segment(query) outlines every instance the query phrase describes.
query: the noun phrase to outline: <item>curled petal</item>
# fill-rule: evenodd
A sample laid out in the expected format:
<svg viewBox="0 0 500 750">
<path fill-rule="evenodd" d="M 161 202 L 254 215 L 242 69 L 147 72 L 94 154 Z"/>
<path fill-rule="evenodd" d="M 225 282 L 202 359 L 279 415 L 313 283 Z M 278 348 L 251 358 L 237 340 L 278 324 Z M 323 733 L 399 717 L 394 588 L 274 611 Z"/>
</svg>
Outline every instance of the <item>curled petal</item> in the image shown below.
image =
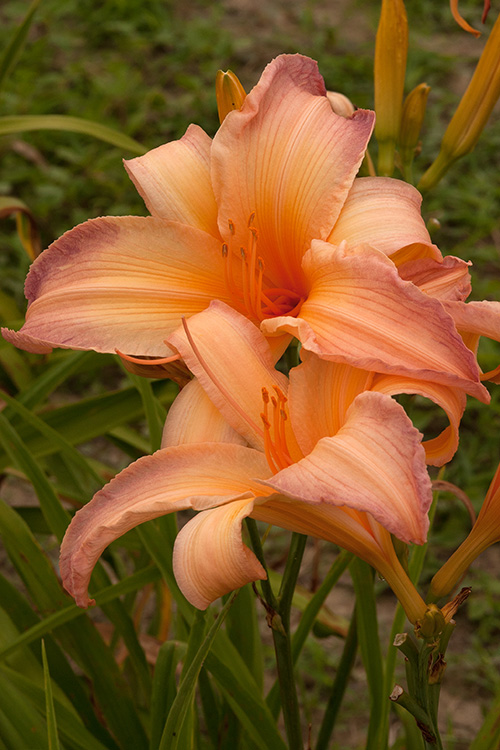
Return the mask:
<svg viewBox="0 0 500 750">
<path fill-rule="evenodd" d="M 78 511 L 69 526 L 61 546 L 60 568 L 63 585 L 81 608 L 93 603 L 88 597 L 87 588 L 93 568 L 103 551 L 110 543 L 141 523 L 175 511 L 190 508 L 201 510 L 225 503 L 240 497 L 268 494 L 255 478 L 268 478 L 269 470 L 266 460 L 259 452 L 238 445 L 204 444 L 178 446 L 158 451 L 154 454 L 140 459 L 126 469 L 94 496 L 91 502 Z"/>
<path fill-rule="evenodd" d="M 194 379 L 187 384 L 177 396 L 168 412 L 162 436 L 162 448 L 190 443 L 219 442 L 245 445 L 246 441 L 230 426 L 208 397 L 197 379 Z"/>
<path fill-rule="evenodd" d="M 387 177 L 364 177 L 355 179 L 339 217 L 327 241 L 334 245 L 338 245 L 345 240 L 349 246 L 354 246 L 366 243 L 382 251 L 387 255 L 391 255 L 404 246 L 413 243 L 428 243 L 430 238 L 420 211 L 422 197 L 414 187 L 402 181 Z"/>
<path fill-rule="evenodd" d="M 425 542 L 428 526 L 427 512 L 432 498 L 430 480 L 425 467 L 425 455 L 421 443 L 421 434 L 414 428 L 401 406 L 383 394 L 366 392 L 359 395 L 349 409 L 345 424 L 334 437 L 322 439 L 308 456 L 278 473 L 266 482 L 280 493 L 307 503 L 323 503 L 342 506 L 369 513 L 384 527 L 403 541 L 421 543 Z"/>
<path fill-rule="evenodd" d="M 494 301 L 475 301 L 467 303 L 463 302 L 445 300 L 443 303 L 444 308 L 452 317 L 457 328 L 461 331 L 482 336 L 485 336 L 494 340 L 500 341 L 500 302 Z"/>
<path fill-rule="evenodd" d="M 303 264 L 311 289 L 308 299 L 303 304 L 298 319 L 281 317 L 263 321 L 261 328 L 267 334 L 286 331 L 296 336 L 306 348 L 329 360 L 347 363 L 365 370 L 403 375 L 459 387 L 486 402 L 490 396 L 479 381 L 479 370 L 473 354 L 465 345 L 456 330 L 452 319 L 439 301 L 427 296 L 411 283 L 401 280 L 393 263 L 380 252 L 366 246 L 350 249 L 316 241 L 305 256 Z"/>
<path fill-rule="evenodd" d="M 217 238 L 217 209 L 210 179 L 210 156 L 211 138 L 198 126 L 190 125 L 184 136 L 179 140 L 165 144 L 148 152 L 144 155 L 124 162 L 125 167 L 152 216 L 193 226 L 205 231 Z"/>
<path fill-rule="evenodd" d="M 440 300 L 463 301 L 468 297 L 471 291 L 471 283 L 469 269 L 471 263 L 452 256 L 446 256 L 442 261 L 426 258 L 407 262 L 399 266 L 399 273 L 402 279 L 410 281 L 420 288 L 425 293 Z"/>
<path fill-rule="evenodd" d="M 391 395 L 406 393 L 419 395 L 430 399 L 445 411 L 450 423 L 438 436 L 422 443 L 426 453 L 426 463 L 435 466 L 441 466 L 451 460 L 458 447 L 460 421 L 466 406 L 466 397 L 462 390 L 434 383 L 421 381 L 414 379 L 390 375 L 376 375 L 371 385 L 371 390 Z"/>
<path fill-rule="evenodd" d="M 437 246 L 432 244 L 429 242 L 414 242 L 401 248 L 391 255 L 391 260 L 398 268 L 405 263 L 426 258 L 431 258 L 438 262 L 443 260 L 442 254 Z"/>
<path fill-rule="evenodd" d="M 219 226 L 221 234 L 230 242 L 228 221 L 235 227 L 234 245 L 247 247 L 249 216 L 255 212 L 255 225 L 259 233 L 259 253 L 263 258 L 267 274 L 280 286 L 296 289 L 297 278 L 301 276 L 300 261 L 313 237 L 326 239 L 338 216 L 362 159 L 373 127 L 374 113 L 359 109 L 349 120 L 334 114 L 328 101 L 324 84 L 314 61 L 299 55 L 282 55 L 268 65 L 256 87 L 248 94 L 240 111 L 229 114 L 214 138 L 212 149 L 212 178 L 219 209 Z"/>
<path fill-rule="evenodd" d="M 19 333 L 3 335 L 17 345 L 31 351 L 35 340 L 39 345 L 112 352 L 118 349 L 126 354 L 159 357 L 169 355 L 163 339 L 180 324 L 182 315 L 189 316 L 204 309 L 213 298 L 226 299 L 220 243 L 200 230 L 150 217 L 106 217 L 86 222 L 63 235 L 34 262 L 28 275 L 25 288 L 29 303 L 25 324 Z"/>
<path fill-rule="evenodd" d="M 205 609 L 217 598 L 252 581 L 265 579 L 267 577 L 264 569 L 251 550 L 241 540 L 241 526 L 243 519 L 251 513 L 254 502 L 252 498 L 234 501 L 223 506 L 202 512 L 192 519 L 182 528 L 175 541 L 173 560 L 174 574 L 181 590 L 190 603 L 199 609 Z"/>
</svg>

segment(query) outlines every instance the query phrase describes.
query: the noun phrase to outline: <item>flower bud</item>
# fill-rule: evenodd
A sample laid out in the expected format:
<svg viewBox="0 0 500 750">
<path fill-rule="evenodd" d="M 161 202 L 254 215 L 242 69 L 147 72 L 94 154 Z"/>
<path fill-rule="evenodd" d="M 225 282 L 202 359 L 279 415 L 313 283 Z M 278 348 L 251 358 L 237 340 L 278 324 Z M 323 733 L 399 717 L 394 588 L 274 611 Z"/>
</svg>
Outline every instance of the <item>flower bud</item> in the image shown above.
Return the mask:
<svg viewBox="0 0 500 750">
<path fill-rule="evenodd" d="M 408 24 L 403 0 L 382 0 L 381 14 L 376 39 L 374 66 L 374 83 L 376 119 L 375 132 L 379 148 L 378 168 L 380 174 L 391 176 L 394 168 L 394 152 L 400 129 L 404 85 L 408 44 Z"/>
<path fill-rule="evenodd" d="M 240 109 L 246 97 L 246 93 L 237 76 L 230 70 L 226 71 L 218 70 L 216 77 L 216 96 L 219 118 L 221 124 L 230 111 Z"/>
<path fill-rule="evenodd" d="M 355 111 L 355 108 L 351 101 L 344 95 L 338 92 L 327 91 L 326 95 L 334 112 L 339 115 L 345 118 L 351 117 Z"/>
<path fill-rule="evenodd" d="M 437 158 L 422 177 L 418 187 L 422 190 L 426 190 L 436 185 L 452 164 L 473 149 L 500 95 L 500 15 L 493 28 L 479 60 L 472 78 L 446 131 L 442 140 L 440 152 Z"/>
<path fill-rule="evenodd" d="M 399 149 L 402 166 L 410 168 L 419 142 L 420 133 L 426 109 L 427 100 L 430 88 L 426 83 L 421 83 L 409 93 L 404 102 L 401 123 L 399 138 Z"/>
</svg>

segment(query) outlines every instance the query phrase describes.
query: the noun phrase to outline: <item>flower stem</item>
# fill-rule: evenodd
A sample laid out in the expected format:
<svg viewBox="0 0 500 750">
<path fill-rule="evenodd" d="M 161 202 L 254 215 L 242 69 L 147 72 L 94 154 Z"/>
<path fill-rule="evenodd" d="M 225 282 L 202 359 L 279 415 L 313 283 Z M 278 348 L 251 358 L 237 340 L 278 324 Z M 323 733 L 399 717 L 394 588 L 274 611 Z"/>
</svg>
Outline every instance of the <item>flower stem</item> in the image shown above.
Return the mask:
<svg viewBox="0 0 500 750">
<path fill-rule="evenodd" d="M 278 598 L 276 598 L 268 580 L 261 582 L 264 597 L 268 623 L 272 630 L 277 666 L 280 689 L 281 702 L 289 750 L 303 750 L 302 732 L 300 722 L 299 708 L 294 674 L 289 623 L 292 599 L 306 543 L 307 537 L 293 532 L 288 557 L 282 581 Z M 251 543 L 254 551 L 261 564 L 266 568 L 259 534 L 255 520 L 246 518 Z"/>
<path fill-rule="evenodd" d="M 330 745 L 330 740 L 336 719 L 345 691 L 350 674 L 355 660 L 357 649 L 357 621 L 356 610 L 354 610 L 340 661 L 337 670 L 326 709 L 323 718 L 316 745 L 316 750 L 327 750 Z"/>
</svg>

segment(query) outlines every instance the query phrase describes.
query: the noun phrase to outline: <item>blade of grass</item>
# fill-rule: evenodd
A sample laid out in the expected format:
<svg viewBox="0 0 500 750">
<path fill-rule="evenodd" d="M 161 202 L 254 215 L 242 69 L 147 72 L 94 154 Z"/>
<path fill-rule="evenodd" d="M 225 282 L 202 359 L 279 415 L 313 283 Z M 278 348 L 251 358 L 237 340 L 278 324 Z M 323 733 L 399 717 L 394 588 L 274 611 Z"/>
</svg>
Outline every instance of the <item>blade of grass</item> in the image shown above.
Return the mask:
<svg viewBox="0 0 500 750">
<path fill-rule="evenodd" d="M 57 715 L 58 732 L 65 745 L 82 750 L 105 750 L 108 746 L 102 744 L 84 726 L 78 716 L 54 696 L 52 703 L 54 719 Z M 18 673 L 14 670 L 4 667 L 0 667 L 0 675 L 22 694 L 26 702 L 30 702 L 42 716 L 47 716 L 47 726 L 49 723 L 46 706 L 46 694 L 45 689 L 37 685 L 25 676 Z M 49 738 L 48 746 L 49 750 L 53 750 L 60 745 L 51 745 Z M 29 749 L 35 746 L 29 744 Z"/>
<path fill-rule="evenodd" d="M 167 716 L 174 701 L 177 693 L 176 676 L 176 671 L 179 661 L 184 657 L 186 650 L 185 644 L 170 641 L 163 644 L 160 648 L 155 666 L 153 681 L 151 704 L 150 735 L 150 750 L 155 750 L 159 747 Z"/>
<path fill-rule="evenodd" d="M 187 665 L 175 699 L 169 712 L 160 743 L 159 750 L 177 750 L 182 727 L 190 706 L 193 700 L 199 673 L 210 650 L 217 634 L 237 593 L 236 591 L 230 597 L 191 658 Z M 194 635 L 193 642 L 197 641 L 200 635 L 199 630 L 203 631 L 205 626 L 204 615 L 199 614 L 193 631 Z"/>
<path fill-rule="evenodd" d="M 47 726 L 47 737 L 49 750 L 60 750 L 57 727 L 52 690 L 52 686 L 46 653 L 44 640 L 41 641 L 42 650 L 42 654 L 44 677 L 45 703 Z"/>
<path fill-rule="evenodd" d="M 33 625 L 15 640 L 0 650 L 0 662 L 19 648 L 28 645 L 51 632 L 56 628 L 86 614 L 87 613 L 75 604 L 70 604 Z M 95 593 L 96 606 L 102 606 L 109 602 L 130 592 L 138 590 L 160 578 L 160 573 L 157 568 L 151 566 L 142 569 L 116 584 L 111 585 Z"/>
<path fill-rule="evenodd" d="M 30 6 L 23 20 L 17 29 L 11 37 L 10 41 L 0 61 L 0 90 L 2 89 L 5 82 L 15 66 L 22 53 L 33 18 L 39 4 L 39 0 L 34 0 Z"/>
<path fill-rule="evenodd" d="M 106 646 L 86 613 L 80 620 L 78 629 L 66 624 L 57 629 L 55 635 L 65 650 L 80 666 L 92 682 L 96 700 L 109 728 L 126 750 L 141 750 L 147 746 L 146 737 L 127 686 L 110 650 Z M 7 553 L 27 587 L 39 611 L 49 614 L 64 607 L 71 601 L 64 593 L 50 563 L 27 527 L 12 508 L 0 500 L 0 531 Z"/>
<path fill-rule="evenodd" d="M 383 750 L 377 739 L 384 701 L 389 699 L 383 694 L 384 678 L 384 671 L 378 631 L 378 626 L 374 588 L 373 571 L 367 563 L 355 557 L 349 567 L 355 590 L 356 596 L 357 628 L 360 649 L 369 688 L 370 700 L 370 720 L 367 739 L 366 750 Z"/>
<path fill-rule="evenodd" d="M 95 715 L 94 708 L 91 703 L 88 694 L 79 678 L 75 675 L 62 651 L 54 640 L 48 634 L 53 628 L 46 628 L 34 638 L 23 639 L 29 629 L 41 622 L 26 599 L 9 580 L 0 575 L 0 600 L 3 604 L 3 609 L 14 623 L 21 634 L 12 640 L 8 638 L 5 629 L 1 631 L 0 645 L 5 653 L 5 660 L 10 656 L 8 652 L 15 653 L 21 646 L 28 647 L 30 651 L 41 664 L 40 644 L 33 642 L 39 639 L 40 635 L 44 635 L 48 657 L 52 667 L 53 677 L 59 686 L 70 699 L 75 709 L 87 728 L 95 738 L 100 739 L 109 749 L 118 750 L 116 745 L 109 734 Z M 18 638 L 20 643 L 16 646 Z M 85 614 L 80 610 L 80 614 Z"/>
<path fill-rule="evenodd" d="M 54 130 L 78 133 L 88 135 L 122 149 L 130 151 L 138 155 L 143 155 L 146 149 L 143 145 L 123 133 L 94 121 L 65 115 L 21 115 L 17 116 L 8 116 L 0 117 L 0 136 L 29 131 L 46 130 Z"/>
</svg>

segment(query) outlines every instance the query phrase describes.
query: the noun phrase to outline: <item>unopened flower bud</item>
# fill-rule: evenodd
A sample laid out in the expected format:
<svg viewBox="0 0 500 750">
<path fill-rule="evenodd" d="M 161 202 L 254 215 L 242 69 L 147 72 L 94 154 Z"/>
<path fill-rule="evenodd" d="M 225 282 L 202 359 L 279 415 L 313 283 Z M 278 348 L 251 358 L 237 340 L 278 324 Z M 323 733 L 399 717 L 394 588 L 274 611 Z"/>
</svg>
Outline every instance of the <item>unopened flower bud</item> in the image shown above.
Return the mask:
<svg viewBox="0 0 500 750">
<path fill-rule="evenodd" d="M 437 158 L 422 177 L 418 187 L 422 190 L 426 190 L 436 185 L 452 164 L 473 149 L 500 95 L 500 15 L 493 28 L 479 60 L 469 85 L 461 100 L 457 109 L 450 122 L 442 140 L 440 152 Z"/>
<path fill-rule="evenodd" d="M 404 102 L 401 123 L 399 138 L 399 151 L 402 164 L 410 166 L 413 160 L 419 141 L 420 133 L 426 109 L 427 100 L 430 88 L 426 83 L 421 83 L 409 93 Z"/>
<path fill-rule="evenodd" d="M 246 97 L 246 93 L 242 85 L 236 75 L 230 70 L 226 71 L 218 70 L 216 77 L 216 96 L 219 118 L 221 124 L 230 111 L 240 109 Z"/>
<path fill-rule="evenodd" d="M 380 174 L 391 176 L 394 168 L 394 153 L 400 130 L 405 75 L 408 44 L 408 24 L 403 0 L 382 0 L 381 14 L 376 39 L 374 66 L 374 85 L 376 118 L 375 133 L 379 148 L 378 168 Z"/>
<path fill-rule="evenodd" d="M 348 118 L 352 116 L 355 111 L 355 108 L 351 101 L 343 94 L 338 92 L 327 91 L 327 97 L 334 112 L 343 117 Z"/>
</svg>

